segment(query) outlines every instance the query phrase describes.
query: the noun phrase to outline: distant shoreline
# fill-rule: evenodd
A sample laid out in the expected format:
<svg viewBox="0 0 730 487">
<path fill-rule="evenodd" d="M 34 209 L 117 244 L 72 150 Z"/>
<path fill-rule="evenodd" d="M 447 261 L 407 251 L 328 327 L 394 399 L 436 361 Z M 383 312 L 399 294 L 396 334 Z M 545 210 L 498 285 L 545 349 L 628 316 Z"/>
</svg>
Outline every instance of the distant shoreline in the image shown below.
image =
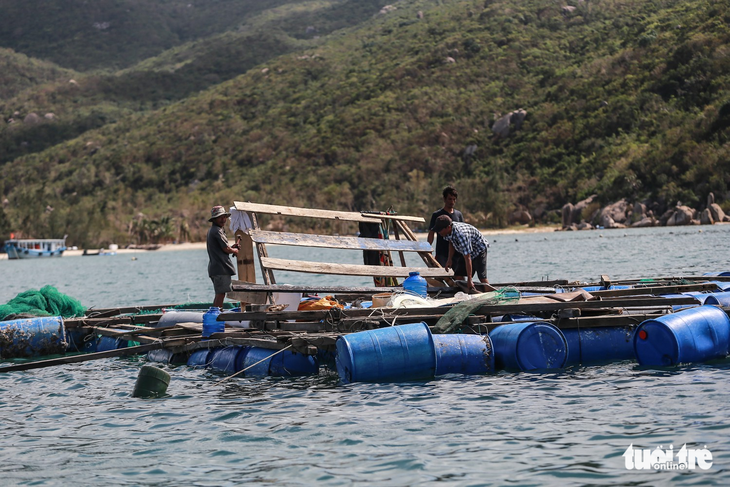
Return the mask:
<svg viewBox="0 0 730 487">
<path fill-rule="evenodd" d="M 128 249 L 120 248 L 114 251 L 104 248 L 103 251 L 119 254 L 131 254 L 153 252 L 192 250 L 201 250 L 206 248 L 206 242 L 188 242 L 177 244 L 164 244 L 156 250 L 134 249 Z M 531 227 L 526 225 L 518 227 L 512 227 L 504 229 L 484 229 L 480 230 L 483 235 L 498 235 L 503 234 L 508 235 L 513 234 L 553 232 L 560 229 L 559 225 L 543 225 Z M 83 248 L 76 250 L 65 250 L 63 256 L 73 257 L 82 256 L 84 252 Z M 425 240 L 427 236 L 426 232 L 416 234 L 419 240 Z M 7 260 L 7 254 L 0 254 L 0 260 Z M 99 248 L 88 249 L 96 252 Z"/>
</svg>

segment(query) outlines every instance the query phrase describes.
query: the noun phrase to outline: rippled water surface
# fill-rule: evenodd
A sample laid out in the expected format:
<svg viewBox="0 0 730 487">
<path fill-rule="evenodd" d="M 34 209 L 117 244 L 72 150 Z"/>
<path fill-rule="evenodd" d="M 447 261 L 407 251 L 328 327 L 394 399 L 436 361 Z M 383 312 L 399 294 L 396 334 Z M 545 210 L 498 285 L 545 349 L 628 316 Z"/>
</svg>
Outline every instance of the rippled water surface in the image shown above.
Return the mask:
<svg viewBox="0 0 730 487">
<path fill-rule="evenodd" d="M 340 385 L 336 375 L 323 371 L 319 376 L 294 379 L 225 378 L 209 371 L 162 365 L 172 376 L 168 398 L 139 400 L 130 396 L 143 358 L 104 360 L 0 375 L 0 472 L 6 485 L 231 485 L 260 482 L 282 485 L 345 484 L 409 485 L 437 483 L 457 485 L 662 485 L 728 485 L 729 447 L 730 361 L 666 369 L 642 369 L 632 362 L 568 369 L 546 374 L 508 373 L 479 377 L 451 377 L 423 383 Z M 730 225 L 710 227 L 490 236 L 490 280 L 498 282 L 563 278 L 595 281 L 602 274 L 618 277 L 647 277 L 663 275 L 691 275 L 730 269 Z M 51 284 L 90 307 L 211 300 L 210 283 L 205 274 L 205 251 L 182 251 L 105 257 L 67 257 L 51 261 L 0 261 L 0 302 L 6 302 L 22 290 Z M 710 449 L 714 465 L 708 470 L 683 471 L 627 470 L 622 455 L 630 444 L 642 449 L 675 448 Z M 312 282 L 298 275 L 282 273 L 279 282 Z M 286 249 L 271 249 L 272 256 L 292 256 Z M 340 260 L 358 262 L 359 255 L 342 254 Z M 321 283 L 334 284 L 334 279 L 319 277 Z M 298 258 L 325 260 L 317 255 Z"/>
</svg>

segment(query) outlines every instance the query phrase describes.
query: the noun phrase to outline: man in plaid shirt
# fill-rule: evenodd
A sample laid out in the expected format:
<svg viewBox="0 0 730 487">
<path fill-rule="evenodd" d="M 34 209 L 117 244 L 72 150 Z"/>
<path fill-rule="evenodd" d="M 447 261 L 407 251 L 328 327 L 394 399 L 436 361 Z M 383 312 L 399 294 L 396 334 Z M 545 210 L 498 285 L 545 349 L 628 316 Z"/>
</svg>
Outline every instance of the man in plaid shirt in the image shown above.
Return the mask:
<svg viewBox="0 0 730 487">
<path fill-rule="evenodd" d="M 488 284 L 487 275 L 487 249 L 489 245 L 477 228 L 469 224 L 460 222 L 453 222 L 449 216 L 443 215 L 437 218 L 433 230 L 449 243 L 449 257 L 444 268 L 449 269 L 452 265 L 452 259 L 455 252 L 460 252 L 463 256 L 466 269 L 467 285 L 470 290 L 475 288 L 472 278 L 475 271 L 481 283 Z M 486 285 L 487 290 L 495 290 L 490 286 Z"/>
</svg>

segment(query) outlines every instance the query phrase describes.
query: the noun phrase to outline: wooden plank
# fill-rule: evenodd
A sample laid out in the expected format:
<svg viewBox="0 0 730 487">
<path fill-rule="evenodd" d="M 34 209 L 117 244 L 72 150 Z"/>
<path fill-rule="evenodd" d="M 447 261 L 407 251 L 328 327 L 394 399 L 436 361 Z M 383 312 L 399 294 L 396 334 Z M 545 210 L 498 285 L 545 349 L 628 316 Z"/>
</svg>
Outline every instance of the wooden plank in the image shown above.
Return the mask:
<svg viewBox="0 0 730 487">
<path fill-rule="evenodd" d="M 453 277 L 453 271 L 440 268 L 406 267 L 361 265 L 338 264 L 304 261 L 300 261 L 272 258 L 262 258 L 262 265 L 267 268 L 271 269 L 320 274 L 351 275 L 358 276 L 387 277 L 408 277 L 410 272 L 417 271 L 424 277 Z"/>
<path fill-rule="evenodd" d="M 274 244 L 279 245 L 324 248 L 332 248 L 350 250 L 396 251 L 403 252 L 430 252 L 431 246 L 426 242 L 417 242 L 406 240 L 394 240 L 370 238 L 333 236 L 257 230 L 253 230 L 249 233 L 254 243 Z"/>
<path fill-rule="evenodd" d="M 275 284 L 275 279 L 272 271 L 264 266 L 262 262 L 262 257 L 268 257 L 268 252 L 266 248 L 265 244 L 256 244 L 257 255 L 259 260 L 259 263 L 264 281 L 264 283 L 268 285 Z M 251 218 L 254 230 L 259 230 L 258 219 L 255 213 L 251 213 Z"/>
<path fill-rule="evenodd" d="M 365 212 L 361 212 L 362 215 L 370 217 L 370 216 L 375 217 L 386 220 L 406 221 L 418 223 L 425 223 L 425 219 L 422 217 L 408 216 L 404 215 L 392 214 L 382 214 Z"/>
<path fill-rule="evenodd" d="M 300 293 L 353 294 L 370 294 L 403 291 L 403 287 L 358 287 L 336 286 L 302 285 L 274 285 L 252 284 L 234 280 L 232 286 L 234 292 L 245 292 L 253 294 L 270 293 L 274 292 L 283 293 Z"/>
<path fill-rule="evenodd" d="M 53 366 L 84 362 L 99 359 L 132 355 L 143 353 L 153 350 L 161 349 L 175 344 L 179 342 L 167 342 L 157 341 L 154 343 L 101 352 L 90 353 L 31 362 L 3 367 L 0 367 L 0 373 L 7 372 L 28 370 Z"/>
<path fill-rule="evenodd" d="M 646 287 L 639 287 L 628 289 L 619 289 L 600 291 L 591 291 L 590 294 L 603 297 L 612 297 L 638 295 L 680 294 L 687 292 L 695 292 L 716 291 L 718 288 L 716 284 L 702 283 L 698 284 L 662 286 Z"/>
<path fill-rule="evenodd" d="M 358 212 L 352 212 L 336 211 L 295 207 L 272 205 L 234 201 L 234 205 L 237 210 L 257 213 L 288 216 L 305 217 L 321 219 L 373 223 L 381 223 L 380 218 L 365 216 Z"/>
</svg>

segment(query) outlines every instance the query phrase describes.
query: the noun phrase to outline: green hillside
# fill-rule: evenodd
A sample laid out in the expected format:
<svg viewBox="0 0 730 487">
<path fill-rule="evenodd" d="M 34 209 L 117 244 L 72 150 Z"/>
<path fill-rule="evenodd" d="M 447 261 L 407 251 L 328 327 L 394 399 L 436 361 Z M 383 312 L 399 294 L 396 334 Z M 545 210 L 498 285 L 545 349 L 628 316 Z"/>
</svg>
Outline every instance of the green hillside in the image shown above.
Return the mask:
<svg viewBox="0 0 730 487">
<path fill-rule="evenodd" d="M 156 109 L 244 73 L 256 65 L 279 55 L 318 45 L 318 36 L 367 20 L 382 7 L 382 0 L 319 0 L 307 2 L 272 3 L 270 9 L 264 10 L 265 2 L 244 2 L 235 8 L 248 4 L 261 7 L 240 11 L 235 29 L 225 30 L 233 20 L 222 15 L 229 10 L 211 11 L 208 16 L 196 17 L 189 21 L 206 26 L 205 31 L 223 31 L 209 36 L 181 44 L 121 71 L 79 73 L 63 70 L 64 76 L 40 78 L 37 67 L 49 64 L 18 55 L 7 62 L 4 77 L 15 76 L 5 86 L 5 95 L 0 98 L 0 112 L 6 118 L 23 119 L 30 114 L 43 115 L 51 112 L 54 116 L 53 123 L 31 123 L 0 127 L 0 164 L 24 155 L 34 153 L 78 136 L 87 131 L 115 122 L 128 114 Z M 30 80 L 57 81 L 38 90 L 12 90 L 13 85 Z M 137 13 L 153 17 L 161 6 L 156 2 L 146 2 L 138 5 L 152 10 Z M 88 49 L 95 49 L 103 59 L 111 59 L 104 44 L 94 44 Z M 124 37 L 116 40 L 130 48 L 137 40 Z M 77 42 L 70 28 L 57 33 L 71 37 L 67 42 Z M 213 25 L 212 13 L 222 16 L 223 23 Z M 39 17 L 47 16 L 48 12 L 40 8 L 32 14 Z M 139 33 L 133 29 L 125 32 L 128 37 Z M 222 8 L 231 2 L 212 2 Z M 36 48 L 50 49 L 44 43 Z M 82 16 L 75 21 L 80 22 L 86 17 Z M 189 31 L 185 37 L 193 37 Z M 29 21 L 27 14 L 22 20 Z"/>
<path fill-rule="evenodd" d="M 77 243 L 128 240 L 127 229 L 139 211 L 152 220 L 167 216 L 187 221 L 195 238 L 207 225 L 203 215 L 213 203 L 244 199 L 268 203 L 344 209 L 384 209 L 391 206 L 404 213 L 427 215 L 440 203 L 440 188 L 448 182 L 458 185 L 461 205 L 471 222 L 484 226 L 503 226 L 510 211 L 525 207 L 544 221 L 557 218 L 554 209 L 597 192 L 603 204 L 624 197 L 632 201 L 650 201 L 658 212 L 678 202 L 700 207 L 710 191 L 727 208 L 730 161 L 727 142 L 730 113 L 728 1 L 576 1 L 574 9 L 546 0 L 486 1 L 398 2 L 390 13 L 377 15 L 356 28 L 333 32 L 318 46 L 267 61 L 243 75 L 150 113 L 131 114 L 78 138 L 4 164 L 1 191 L 9 201 L 4 210 L 13 228 L 39 235 L 67 234 Z M 496 120 L 517 109 L 527 110 L 525 121 L 500 138 L 491 129 Z"/>
</svg>

